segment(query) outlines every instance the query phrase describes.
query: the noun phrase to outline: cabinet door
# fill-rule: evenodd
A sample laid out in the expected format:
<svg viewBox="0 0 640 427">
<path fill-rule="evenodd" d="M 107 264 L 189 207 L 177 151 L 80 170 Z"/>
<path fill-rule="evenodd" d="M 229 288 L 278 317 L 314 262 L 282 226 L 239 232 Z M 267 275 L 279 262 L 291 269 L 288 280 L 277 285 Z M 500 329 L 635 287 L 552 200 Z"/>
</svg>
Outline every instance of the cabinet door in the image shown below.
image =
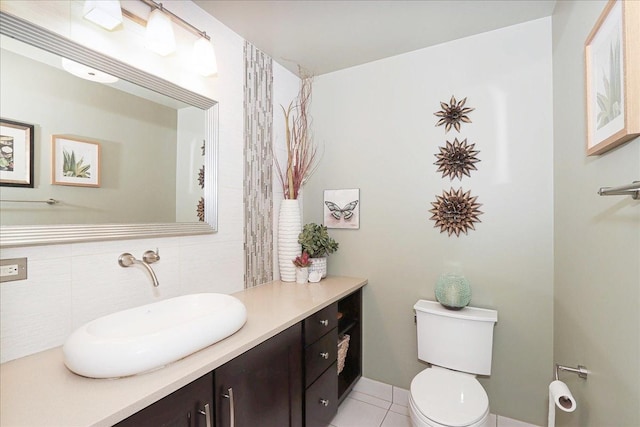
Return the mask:
<svg viewBox="0 0 640 427">
<path fill-rule="evenodd" d="M 337 364 L 335 361 L 331 367 L 324 372 L 306 391 L 305 396 L 305 427 L 326 427 L 331 421 L 337 412 L 338 402 L 338 387 Z"/>
<path fill-rule="evenodd" d="M 213 374 L 209 373 L 144 409 L 117 424 L 116 427 L 207 427 L 206 410 L 208 405 L 210 416 L 213 417 Z"/>
<path fill-rule="evenodd" d="M 301 324 L 297 324 L 239 356 L 215 370 L 216 427 L 302 427 L 302 337 Z"/>
</svg>

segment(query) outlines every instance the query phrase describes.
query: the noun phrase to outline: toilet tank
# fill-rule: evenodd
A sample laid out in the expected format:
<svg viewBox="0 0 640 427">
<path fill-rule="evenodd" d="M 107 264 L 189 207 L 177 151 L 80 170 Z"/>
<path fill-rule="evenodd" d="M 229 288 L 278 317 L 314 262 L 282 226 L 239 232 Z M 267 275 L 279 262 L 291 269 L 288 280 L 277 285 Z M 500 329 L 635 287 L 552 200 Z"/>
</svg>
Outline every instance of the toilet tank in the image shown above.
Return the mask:
<svg viewBox="0 0 640 427">
<path fill-rule="evenodd" d="M 416 312 L 417 326 L 418 358 L 426 362 L 439 366 L 459 371 L 481 375 L 489 375 L 491 371 L 493 334 L 494 325 L 497 321 L 497 311 L 488 309 L 466 307 L 460 310 L 448 310 L 436 301 L 420 300 L 413 306 Z"/>
</svg>

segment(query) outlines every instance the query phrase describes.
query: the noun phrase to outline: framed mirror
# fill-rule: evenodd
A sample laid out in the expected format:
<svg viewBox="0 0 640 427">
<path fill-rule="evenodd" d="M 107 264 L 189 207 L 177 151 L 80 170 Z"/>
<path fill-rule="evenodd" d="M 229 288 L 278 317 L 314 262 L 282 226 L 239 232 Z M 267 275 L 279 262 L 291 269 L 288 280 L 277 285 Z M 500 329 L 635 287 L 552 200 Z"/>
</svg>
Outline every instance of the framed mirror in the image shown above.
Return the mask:
<svg viewBox="0 0 640 427">
<path fill-rule="evenodd" d="M 19 246 L 214 233 L 217 229 L 217 103 L 213 100 L 92 50 L 73 41 L 8 13 L 0 11 L 0 31 L 7 47 L 13 43 L 24 43 L 29 46 L 15 48 L 5 57 L 34 50 L 34 55 L 56 55 L 101 71 L 120 80 L 116 89 L 77 79 L 86 87 L 70 89 L 47 100 L 42 98 L 47 90 L 31 90 L 35 95 L 21 103 L 30 103 L 26 111 L 36 114 L 36 106 L 44 111 L 40 116 L 43 121 L 53 117 L 51 126 L 20 117 L 5 117 L 4 107 L 2 119 L 26 121 L 35 126 L 35 188 L 0 187 L 0 213 L 3 218 L 15 217 L 16 224 L 3 220 L 0 229 L 0 246 Z M 50 149 L 57 145 L 77 148 L 78 153 L 87 148 L 99 153 L 93 157 L 93 186 L 74 186 L 74 178 L 52 179 L 47 170 L 54 174 L 57 162 L 62 164 L 63 154 Z M 83 95 L 87 105 L 69 107 L 67 103 L 75 91 Z M 66 124 L 70 116 L 80 116 L 83 126 L 79 131 Z M 143 122 L 151 122 L 157 127 L 137 129 L 132 123 L 138 115 Z M 74 78 L 60 69 L 47 72 L 47 79 L 58 72 L 61 79 Z M 41 66 L 24 62 L 21 69 L 33 72 Z M 195 193 L 200 202 L 183 201 L 186 193 Z M 95 109 L 105 115 L 84 117 L 85 111 Z M 99 99 L 109 100 L 109 107 L 93 105 Z M 134 148 L 133 142 L 149 139 L 146 146 Z M 126 134 L 114 136 L 109 131 L 126 129 Z M 3 71 L 3 85 L 9 85 L 7 78 L 10 73 Z M 147 211 L 134 207 L 136 202 L 149 207 Z M 124 98 L 124 106 L 115 104 L 114 98 Z M 67 86 L 56 80 L 47 87 Z M 133 163 L 132 170 L 121 169 L 125 163 Z M 127 120 L 125 124 L 116 120 L 118 114 Z M 34 76 L 30 81 L 34 85 L 42 78 Z M 93 87 L 100 91 L 95 95 L 88 96 Z M 191 123 L 192 128 L 182 129 L 183 123 Z M 186 179 L 191 190 L 181 187 Z M 190 158 L 180 159 L 186 152 L 191 152 Z M 176 127 L 166 128 L 168 122 L 175 122 Z M 116 91 L 112 98 L 106 90 Z M 60 58 L 48 60 L 59 64 Z M 13 94 L 20 99 L 21 92 Z M 168 158 L 160 157 L 169 152 Z"/>
</svg>

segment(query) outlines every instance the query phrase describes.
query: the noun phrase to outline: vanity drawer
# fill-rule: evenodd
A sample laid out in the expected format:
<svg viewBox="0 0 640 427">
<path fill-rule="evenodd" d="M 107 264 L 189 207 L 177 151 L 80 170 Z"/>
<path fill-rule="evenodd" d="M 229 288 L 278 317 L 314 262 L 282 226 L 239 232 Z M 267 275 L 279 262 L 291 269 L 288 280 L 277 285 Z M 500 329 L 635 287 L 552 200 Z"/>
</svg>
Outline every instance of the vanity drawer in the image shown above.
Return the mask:
<svg viewBox="0 0 640 427">
<path fill-rule="evenodd" d="M 337 302 L 329 306 L 310 316 L 304 320 L 304 325 L 305 347 L 313 343 L 325 334 L 338 326 L 337 314 L 338 312 Z"/>
<path fill-rule="evenodd" d="M 334 362 L 329 369 L 324 372 L 306 391 L 305 398 L 305 427 L 327 427 L 337 412 L 338 402 L 338 385 L 337 362 Z"/>
<path fill-rule="evenodd" d="M 307 387 L 312 383 L 332 364 L 337 361 L 337 341 L 338 339 L 337 328 L 335 328 L 305 350 L 305 387 Z"/>
</svg>

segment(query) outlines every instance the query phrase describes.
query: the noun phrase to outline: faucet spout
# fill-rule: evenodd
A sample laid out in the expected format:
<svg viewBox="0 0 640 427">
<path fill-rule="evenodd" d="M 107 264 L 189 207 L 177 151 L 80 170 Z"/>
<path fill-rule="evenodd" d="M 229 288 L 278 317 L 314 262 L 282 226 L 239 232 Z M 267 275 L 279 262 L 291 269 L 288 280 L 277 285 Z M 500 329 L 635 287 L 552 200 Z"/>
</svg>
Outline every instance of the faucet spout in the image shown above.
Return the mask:
<svg viewBox="0 0 640 427">
<path fill-rule="evenodd" d="M 154 271 L 151 267 L 148 262 L 141 260 L 136 259 L 134 256 L 129 253 L 123 253 L 118 257 L 118 262 L 121 267 L 129 267 L 133 265 L 139 265 L 146 269 L 151 277 L 154 288 L 159 286 L 159 282 L 156 275 Z"/>
</svg>

